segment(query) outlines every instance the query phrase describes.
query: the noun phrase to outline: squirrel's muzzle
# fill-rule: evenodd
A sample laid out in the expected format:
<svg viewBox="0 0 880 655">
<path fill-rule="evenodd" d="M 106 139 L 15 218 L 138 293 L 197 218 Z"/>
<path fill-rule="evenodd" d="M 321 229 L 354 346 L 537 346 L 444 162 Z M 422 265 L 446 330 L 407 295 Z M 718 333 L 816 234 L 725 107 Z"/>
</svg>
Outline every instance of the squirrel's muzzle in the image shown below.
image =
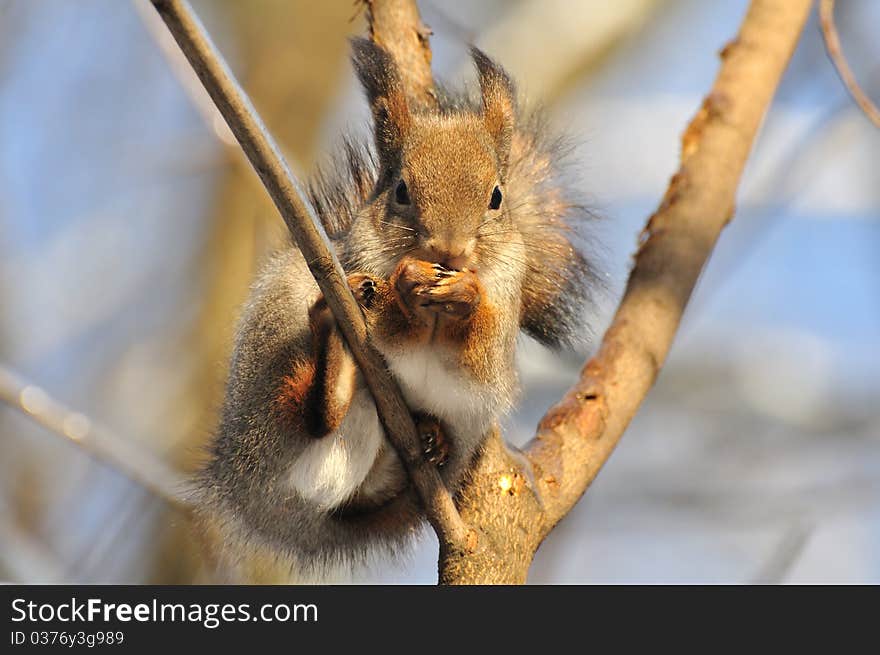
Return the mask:
<svg viewBox="0 0 880 655">
<path fill-rule="evenodd" d="M 440 264 L 452 270 L 463 270 L 470 267 L 473 263 L 473 256 L 476 243 L 474 239 L 459 239 L 449 240 L 432 237 L 426 241 L 424 249 L 424 260 Z"/>
</svg>

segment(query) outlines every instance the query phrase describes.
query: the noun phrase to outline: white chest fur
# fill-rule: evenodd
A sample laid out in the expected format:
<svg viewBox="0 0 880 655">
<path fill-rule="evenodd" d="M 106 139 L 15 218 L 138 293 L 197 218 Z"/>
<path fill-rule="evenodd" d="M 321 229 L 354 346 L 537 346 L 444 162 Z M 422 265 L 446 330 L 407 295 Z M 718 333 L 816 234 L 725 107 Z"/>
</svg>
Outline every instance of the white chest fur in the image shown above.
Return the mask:
<svg viewBox="0 0 880 655">
<path fill-rule="evenodd" d="M 466 372 L 453 368 L 444 358 L 445 353 L 433 346 L 408 350 L 405 354 L 393 354 L 386 356 L 389 366 L 400 384 L 408 403 L 412 409 L 427 412 L 458 429 L 479 430 L 487 428 L 499 407 L 500 396 L 492 386 L 481 384 L 469 377 Z"/>
</svg>

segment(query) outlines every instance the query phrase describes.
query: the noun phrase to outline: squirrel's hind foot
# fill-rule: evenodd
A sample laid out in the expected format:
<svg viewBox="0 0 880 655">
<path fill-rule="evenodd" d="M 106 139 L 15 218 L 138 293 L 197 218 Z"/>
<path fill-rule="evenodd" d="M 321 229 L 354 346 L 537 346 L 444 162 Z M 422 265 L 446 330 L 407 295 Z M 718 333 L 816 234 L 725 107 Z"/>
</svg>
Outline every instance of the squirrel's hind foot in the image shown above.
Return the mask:
<svg viewBox="0 0 880 655">
<path fill-rule="evenodd" d="M 422 444 L 424 457 L 430 463 L 434 464 L 439 467 L 443 467 L 447 463 L 449 456 L 449 443 L 445 436 L 438 420 L 429 415 L 420 413 L 415 416 L 418 434 Z"/>
</svg>

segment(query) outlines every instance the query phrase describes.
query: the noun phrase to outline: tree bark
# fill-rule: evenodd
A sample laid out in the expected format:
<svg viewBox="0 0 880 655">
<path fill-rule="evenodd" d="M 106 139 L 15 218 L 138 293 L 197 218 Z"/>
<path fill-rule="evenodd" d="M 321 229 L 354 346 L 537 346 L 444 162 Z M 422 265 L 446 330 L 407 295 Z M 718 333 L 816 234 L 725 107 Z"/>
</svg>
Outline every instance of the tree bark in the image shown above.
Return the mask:
<svg viewBox="0 0 880 655">
<path fill-rule="evenodd" d="M 366 8 L 369 35 L 372 40 L 392 54 L 403 74 L 405 90 L 409 99 L 418 106 L 429 108 L 436 106 L 436 94 L 431 67 L 432 54 L 429 44 L 430 28 L 422 22 L 416 3 L 412 0 L 361 0 Z"/>
</svg>

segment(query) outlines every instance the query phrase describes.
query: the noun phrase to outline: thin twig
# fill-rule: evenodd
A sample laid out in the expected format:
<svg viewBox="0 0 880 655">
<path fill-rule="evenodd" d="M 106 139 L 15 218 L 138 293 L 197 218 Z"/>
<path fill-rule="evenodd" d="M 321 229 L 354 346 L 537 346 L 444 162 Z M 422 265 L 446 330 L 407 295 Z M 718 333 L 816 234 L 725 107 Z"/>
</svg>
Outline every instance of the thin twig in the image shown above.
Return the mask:
<svg viewBox="0 0 880 655">
<path fill-rule="evenodd" d="M 872 123 L 880 128 L 880 110 L 861 88 L 854 75 L 843 52 L 836 27 L 834 16 L 835 0 L 819 0 L 819 13 L 822 33 L 827 52 L 832 61 L 839 76 L 853 99 Z"/>
<path fill-rule="evenodd" d="M 760 567 L 750 581 L 751 584 L 782 584 L 790 573 L 792 569 L 802 555 L 814 531 L 815 526 L 810 523 L 798 520 L 786 530 L 779 542 L 775 546 L 767 559 Z"/>
<path fill-rule="evenodd" d="M 5 366 L 0 366 L 0 401 L 22 412 L 54 434 L 75 445 L 97 460 L 107 463 L 152 493 L 176 507 L 187 508 L 189 504 L 185 492 L 186 483 L 183 476 L 171 469 L 151 453 L 101 426 L 85 415 L 70 409 L 51 397 L 43 388 L 25 381 Z"/>
<path fill-rule="evenodd" d="M 381 356 L 369 342 L 364 319 L 347 283 L 342 267 L 311 209 L 306 204 L 295 180 L 274 141 L 186 0 L 151 0 L 235 136 L 268 191 L 305 259 L 332 312 L 373 395 L 379 415 L 389 439 L 398 451 L 407 467 L 412 481 L 424 504 L 427 518 L 437 533 L 442 544 L 466 544 L 468 532 L 437 470 L 422 458 L 414 422 L 397 384 L 390 374 Z"/>
</svg>

